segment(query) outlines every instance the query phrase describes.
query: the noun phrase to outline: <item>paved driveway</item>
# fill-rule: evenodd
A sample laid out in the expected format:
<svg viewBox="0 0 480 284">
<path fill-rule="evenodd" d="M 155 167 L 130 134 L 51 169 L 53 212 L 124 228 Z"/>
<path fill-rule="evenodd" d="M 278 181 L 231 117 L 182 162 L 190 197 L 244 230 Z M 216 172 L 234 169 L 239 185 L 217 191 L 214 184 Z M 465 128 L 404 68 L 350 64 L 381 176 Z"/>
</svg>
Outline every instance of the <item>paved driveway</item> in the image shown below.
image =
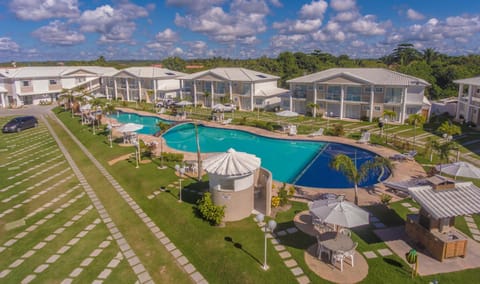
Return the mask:
<svg viewBox="0 0 480 284">
<path fill-rule="evenodd" d="M 55 107 L 54 103 L 53 105 L 33 105 L 25 106 L 21 108 L 9 109 L 0 108 L 0 116 L 4 116 L 23 115 L 28 115 L 41 116 L 41 115 L 50 113 L 51 109 Z"/>
</svg>

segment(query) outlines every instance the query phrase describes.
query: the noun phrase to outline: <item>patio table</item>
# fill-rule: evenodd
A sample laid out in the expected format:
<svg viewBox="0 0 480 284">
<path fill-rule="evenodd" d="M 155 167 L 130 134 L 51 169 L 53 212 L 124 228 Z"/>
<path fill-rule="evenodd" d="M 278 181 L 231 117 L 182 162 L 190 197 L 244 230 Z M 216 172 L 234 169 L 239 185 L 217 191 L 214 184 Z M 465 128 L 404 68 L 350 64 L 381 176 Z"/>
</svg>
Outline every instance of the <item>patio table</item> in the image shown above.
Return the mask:
<svg viewBox="0 0 480 284">
<path fill-rule="evenodd" d="M 320 235 L 321 245 L 329 250 L 330 250 L 330 261 L 331 261 L 333 254 L 338 251 L 343 251 L 343 252 L 351 250 L 354 246 L 354 243 L 352 239 L 348 236 L 340 233 L 334 232 L 327 232 Z"/>
</svg>

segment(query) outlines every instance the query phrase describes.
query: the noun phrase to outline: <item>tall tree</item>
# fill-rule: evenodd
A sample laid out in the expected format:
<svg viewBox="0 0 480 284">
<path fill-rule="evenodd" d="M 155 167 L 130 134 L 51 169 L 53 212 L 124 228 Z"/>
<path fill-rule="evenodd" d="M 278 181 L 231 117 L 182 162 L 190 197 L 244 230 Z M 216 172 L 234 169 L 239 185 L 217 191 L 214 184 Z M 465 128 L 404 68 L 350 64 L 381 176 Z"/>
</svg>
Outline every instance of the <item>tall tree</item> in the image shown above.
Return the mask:
<svg viewBox="0 0 480 284">
<path fill-rule="evenodd" d="M 393 166 L 388 159 L 378 156 L 371 160 L 366 162 L 358 169 L 355 160 L 344 154 L 339 154 L 331 161 L 330 166 L 334 169 L 341 172 L 350 182 L 354 184 L 354 203 L 358 206 L 358 185 L 366 179 L 372 171 L 376 171 L 383 168 L 388 168 L 392 173 Z"/>
</svg>

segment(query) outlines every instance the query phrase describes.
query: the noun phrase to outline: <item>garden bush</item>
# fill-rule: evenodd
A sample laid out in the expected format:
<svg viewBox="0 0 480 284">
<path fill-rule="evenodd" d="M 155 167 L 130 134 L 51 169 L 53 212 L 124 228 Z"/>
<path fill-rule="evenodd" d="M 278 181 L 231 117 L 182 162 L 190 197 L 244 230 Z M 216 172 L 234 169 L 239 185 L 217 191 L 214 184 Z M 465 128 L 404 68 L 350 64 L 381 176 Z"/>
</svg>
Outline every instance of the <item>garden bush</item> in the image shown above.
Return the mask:
<svg viewBox="0 0 480 284">
<path fill-rule="evenodd" d="M 220 206 L 213 204 L 211 197 L 211 193 L 207 192 L 206 192 L 201 199 L 197 202 L 198 206 L 197 207 L 199 212 L 203 219 L 204 219 L 213 225 L 219 225 L 222 221 L 224 217 L 225 213 L 225 206 Z"/>
</svg>

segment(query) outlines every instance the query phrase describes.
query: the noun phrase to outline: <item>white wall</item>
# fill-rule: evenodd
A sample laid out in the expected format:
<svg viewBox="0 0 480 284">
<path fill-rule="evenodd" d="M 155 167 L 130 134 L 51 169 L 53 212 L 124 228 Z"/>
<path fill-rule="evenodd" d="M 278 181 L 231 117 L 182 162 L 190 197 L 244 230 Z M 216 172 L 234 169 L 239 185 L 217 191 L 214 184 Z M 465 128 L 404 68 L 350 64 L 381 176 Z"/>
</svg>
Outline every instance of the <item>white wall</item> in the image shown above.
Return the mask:
<svg viewBox="0 0 480 284">
<path fill-rule="evenodd" d="M 407 104 L 410 103 L 417 103 L 422 104 L 423 100 L 424 92 L 424 87 L 418 86 L 411 86 L 407 88 L 407 93 L 406 100 Z"/>
<path fill-rule="evenodd" d="M 259 82 L 255 83 L 255 91 L 258 92 L 256 91 L 260 90 L 276 88 L 277 86 L 277 81 L 275 80 L 273 81 L 263 82 Z"/>
</svg>

